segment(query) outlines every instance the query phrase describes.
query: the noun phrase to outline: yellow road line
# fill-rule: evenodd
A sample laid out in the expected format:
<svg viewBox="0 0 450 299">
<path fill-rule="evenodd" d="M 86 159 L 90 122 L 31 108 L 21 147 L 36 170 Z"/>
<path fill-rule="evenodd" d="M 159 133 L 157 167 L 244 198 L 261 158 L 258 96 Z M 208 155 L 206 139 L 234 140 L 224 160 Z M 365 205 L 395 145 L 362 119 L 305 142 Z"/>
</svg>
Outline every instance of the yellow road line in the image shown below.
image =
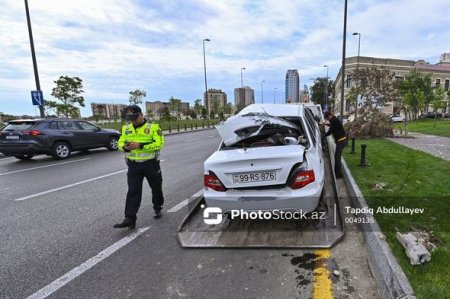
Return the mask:
<svg viewBox="0 0 450 299">
<path fill-rule="evenodd" d="M 330 273 L 326 267 L 328 258 L 330 257 L 330 250 L 328 249 L 315 250 L 316 260 L 316 266 L 313 273 L 313 299 L 334 299 L 333 294 L 332 283 L 330 279 Z"/>
</svg>

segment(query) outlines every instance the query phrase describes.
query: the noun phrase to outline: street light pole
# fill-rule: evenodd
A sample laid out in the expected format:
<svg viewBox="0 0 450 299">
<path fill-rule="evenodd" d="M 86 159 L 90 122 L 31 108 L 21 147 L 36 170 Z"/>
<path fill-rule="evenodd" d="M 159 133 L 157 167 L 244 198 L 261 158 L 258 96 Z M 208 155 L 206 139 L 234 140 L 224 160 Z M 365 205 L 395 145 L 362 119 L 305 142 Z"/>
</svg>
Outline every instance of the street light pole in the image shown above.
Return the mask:
<svg viewBox="0 0 450 299">
<path fill-rule="evenodd" d="M 359 67 L 360 51 L 360 47 L 361 33 L 355 32 L 354 31 L 353 35 L 358 35 L 358 48 L 357 65 L 357 69 L 359 72 Z M 357 117 L 358 105 L 359 87 L 359 77 L 357 81 L 357 92 L 355 104 L 355 121 Z M 360 75 L 359 73 L 358 71 L 358 75 Z"/>
<path fill-rule="evenodd" d="M 262 80 L 261 83 L 261 103 L 263 103 L 263 85 L 265 82 L 265 80 Z"/>
<path fill-rule="evenodd" d="M 325 87 L 325 109 L 323 110 L 328 110 L 328 76 L 329 66 L 327 65 L 325 65 L 323 66 L 327 68 L 327 73 Z"/>
<path fill-rule="evenodd" d="M 242 67 L 241 70 L 241 89 L 243 86 L 243 75 L 242 71 L 247 69 L 244 67 Z"/>
<path fill-rule="evenodd" d="M 205 41 L 210 41 L 210 39 L 203 39 L 203 49 L 204 67 L 204 71 L 205 89 L 205 100 L 204 98 L 205 103 L 204 103 L 206 108 L 210 108 L 208 107 L 207 94 L 207 83 L 206 66 L 205 49 Z"/>
<path fill-rule="evenodd" d="M 37 91 L 41 90 L 39 78 L 38 70 L 35 52 L 34 44 L 31 25 L 30 15 L 28 5 L 28 1 L 24 0 L 28 27 L 31 51 L 33 63 L 34 72 L 36 87 Z M 40 115 L 41 118 L 45 118 L 44 107 L 43 108 L 44 100 L 43 98 L 42 100 L 42 105 L 39 105 Z"/>
<path fill-rule="evenodd" d="M 274 105 L 276 102 L 276 92 L 277 88 L 275 86 L 274 91 Z"/>
<path fill-rule="evenodd" d="M 340 106 L 340 121 L 343 122 L 344 104 L 344 87 L 345 67 L 346 46 L 346 41 L 347 21 L 347 0 L 345 0 L 344 12 L 344 16 L 343 37 L 343 47 L 342 56 L 341 77 L 341 94 L 340 101 L 341 99 Z"/>
</svg>

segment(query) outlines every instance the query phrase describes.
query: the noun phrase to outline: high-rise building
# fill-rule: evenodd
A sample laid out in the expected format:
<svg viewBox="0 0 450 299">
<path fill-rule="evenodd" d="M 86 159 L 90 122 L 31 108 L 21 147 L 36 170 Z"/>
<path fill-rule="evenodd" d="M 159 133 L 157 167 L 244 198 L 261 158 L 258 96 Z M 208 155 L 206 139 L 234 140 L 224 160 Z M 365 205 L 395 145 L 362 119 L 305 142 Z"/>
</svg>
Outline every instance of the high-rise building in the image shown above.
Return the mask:
<svg viewBox="0 0 450 299">
<path fill-rule="evenodd" d="M 225 92 L 224 92 L 220 89 L 208 89 L 208 91 L 204 93 L 204 99 L 205 107 L 207 111 L 208 115 L 210 115 L 212 110 L 214 110 L 216 105 L 218 106 L 215 108 L 220 108 L 226 106 L 227 104 L 227 96 Z M 218 110 L 213 112 L 218 113 Z"/>
<path fill-rule="evenodd" d="M 238 107 L 238 106 L 242 108 L 255 103 L 254 92 L 254 90 L 248 86 L 243 86 L 245 87 L 235 88 L 234 91 L 235 106 Z"/>
<path fill-rule="evenodd" d="M 299 101 L 299 86 L 300 82 L 299 78 L 299 74 L 297 70 L 288 70 L 286 74 L 285 83 L 285 102 L 288 103 L 298 103 Z"/>
<path fill-rule="evenodd" d="M 91 109 L 94 116 L 105 117 L 103 118 L 109 119 L 120 118 L 123 110 L 128 106 L 125 104 L 119 104 L 97 103 L 91 103 Z"/>
</svg>

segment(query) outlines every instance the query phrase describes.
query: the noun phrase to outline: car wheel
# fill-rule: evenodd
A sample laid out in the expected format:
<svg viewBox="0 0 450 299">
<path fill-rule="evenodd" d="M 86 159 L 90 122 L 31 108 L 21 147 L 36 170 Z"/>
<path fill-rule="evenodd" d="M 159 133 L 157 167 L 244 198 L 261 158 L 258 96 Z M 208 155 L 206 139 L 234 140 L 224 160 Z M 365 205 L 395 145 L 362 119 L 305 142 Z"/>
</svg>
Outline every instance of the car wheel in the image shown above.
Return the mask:
<svg viewBox="0 0 450 299">
<path fill-rule="evenodd" d="M 14 157 L 20 160 L 29 160 L 34 157 L 33 156 L 33 155 L 17 155 Z"/>
<path fill-rule="evenodd" d="M 112 137 L 110 137 L 108 141 L 107 148 L 111 151 L 116 151 L 118 148 L 118 138 L 114 136 Z"/>
<path fill-rule="evenodd" d="M 71 153 L 71 149 L 69 145 L 67 143 L 63 142 L 56 142 L 53 146 L 52 152 L 52 156 L 56 159 L 68 159 Z"/>
</svg>

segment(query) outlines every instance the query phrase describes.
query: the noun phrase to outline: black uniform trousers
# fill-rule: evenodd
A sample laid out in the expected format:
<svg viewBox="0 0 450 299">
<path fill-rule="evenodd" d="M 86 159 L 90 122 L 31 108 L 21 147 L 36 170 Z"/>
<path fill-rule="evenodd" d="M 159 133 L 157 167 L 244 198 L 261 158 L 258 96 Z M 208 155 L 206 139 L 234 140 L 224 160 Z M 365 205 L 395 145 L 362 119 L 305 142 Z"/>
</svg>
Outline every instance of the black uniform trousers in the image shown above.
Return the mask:
<svg viewBox="0 0 450 299">
<path fill-rule="evenodd" d="M 152 191 L 152 201 L 154 210 L 161 210 L 164 202 L 162 190 L 162 178 L 159 159 L 152 159 L 144 162 L 134 162 L 130 160 L 126 160 L 128 167 L 127 178 L 128 186 L 128 190 L 126 198 L 125 213 L 125 217 L 131 219 L 136 219 L 136 215 L 140 207 L 142 198 L 143 180 L 145 177 Z"/>
</svg>

